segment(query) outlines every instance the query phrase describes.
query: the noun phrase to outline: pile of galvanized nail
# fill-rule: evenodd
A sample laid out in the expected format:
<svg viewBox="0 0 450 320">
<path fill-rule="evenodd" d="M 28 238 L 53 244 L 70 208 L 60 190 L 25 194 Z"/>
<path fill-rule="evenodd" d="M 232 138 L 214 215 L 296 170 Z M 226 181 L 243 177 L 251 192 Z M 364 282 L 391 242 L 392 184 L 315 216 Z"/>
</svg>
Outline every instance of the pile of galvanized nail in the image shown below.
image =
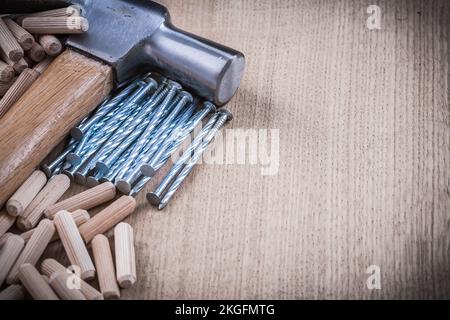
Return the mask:
<svg viewBox="0 0 450 320">
<path fill-rule="evenodd" d="M 164 208 L 170 199 L 190 172 L 219 129 L 232 117 L 231 113 L 223 108 L 216 112 L 216 107 L 209 101 L 199 105 L 199 101 L 195 99 L 177 83 L 163 78 L 159 78 L 159 83 L 147 74 L 124 85 L 100 105 L 93 114 L 86 118 L 75 128 L 71 129 L 71 138 L 64 152 L 50 164 L 41 166 L 44 172 L 49 176 L 62 172 L 77 183 L 91 187 L 106 181 L 113 182 L 122 193 L 133 196 L 140 192 L 160 168 L 166 164 L 184 141 L 189 138 L 196 127 L 212 112 L 212 115 L 154 192 L 147 194 L 148 200 L 160 209 Z"/>
</svg>

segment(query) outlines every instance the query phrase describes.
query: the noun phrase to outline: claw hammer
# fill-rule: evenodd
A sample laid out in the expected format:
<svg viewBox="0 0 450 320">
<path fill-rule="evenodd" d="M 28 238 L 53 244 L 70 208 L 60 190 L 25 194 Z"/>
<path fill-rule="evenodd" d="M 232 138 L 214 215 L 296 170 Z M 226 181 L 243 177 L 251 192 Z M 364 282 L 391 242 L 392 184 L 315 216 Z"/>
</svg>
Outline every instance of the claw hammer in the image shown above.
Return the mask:
<svg viewBox="0 0 450 320">
<path fill-rule="evenodd" d="M 2 0 L 1 13 L 23 13 L 60 8 L 71 5 L 78 5 L 90 24 L 89 29 L 85 34 L 70 36 L 67 41 L 67 50 L 57 58 L 47 70 L 6 114 L 0 121 L 0 209 L 12 194 L 26 179 L 53 148 L 68 134 L 69 130 L 79 122 L 105 98 L 116 84 L 124 81 L 143 70 L 154 71 L 179 82 L 198 95 L 220 106 L 225 104 L 234 96 L 243 75 L 245 66 L 245 59 L 243 54 L 235 50 L 180 30 L 172 25 L 168 10 L 163 6 L 155 2 L 147 0 Z"/>
</svg>

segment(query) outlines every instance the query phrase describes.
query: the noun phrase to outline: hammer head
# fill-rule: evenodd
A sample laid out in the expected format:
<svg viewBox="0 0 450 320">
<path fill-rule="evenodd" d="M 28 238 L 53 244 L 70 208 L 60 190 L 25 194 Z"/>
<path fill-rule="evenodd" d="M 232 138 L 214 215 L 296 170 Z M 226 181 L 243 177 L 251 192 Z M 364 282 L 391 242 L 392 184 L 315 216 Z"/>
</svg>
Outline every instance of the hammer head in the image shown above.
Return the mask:
<svg viewBox="0 0 450 320">
<path fill-rule="evenodd" d="M 45 4 L 45 9 L 60 7 L 71 4 L 80 6 L 83 15 L 88 19 L 90 27 L 86 33 L 69 37 L 67 45 L 105 62 L 114 68 L 117 81 L 121 82 L 129 78 L 134 74 L 147 70 L 158 72 L 181 83 L 187 88 L 192 90 L 198 95 L 219 105 L 225 104 L 232 98 L 240 84 L 245 66 L 245 59 L 242 53 L 224 46 L 177 29 L 171 24 L 169 12 L 164 6 L 149 0 L 53 0 L 46 1 L 35 0 L 15 0 L 15 7 L 26 3 L 26 7 L 37 11 L 37 6 Z"/>
<path fill-rule="evenodd" d="M 82 51 L 107 63 L 114 68 L 118 82 L 122 82 L 137 72 L 141 72 L 146 66 L 150 66 L 149 57 L 146 51 L 149 39 L 169 17 L 168 12 L 165 7 L 150 1 L 128 0 L 73 0 L 72 3 L 81 6 L 83 16 L 87 18 L 90 26 L 88 32 L 78 35 L 73 35 L 68 38 L 67 45 Z"/>
</svg>

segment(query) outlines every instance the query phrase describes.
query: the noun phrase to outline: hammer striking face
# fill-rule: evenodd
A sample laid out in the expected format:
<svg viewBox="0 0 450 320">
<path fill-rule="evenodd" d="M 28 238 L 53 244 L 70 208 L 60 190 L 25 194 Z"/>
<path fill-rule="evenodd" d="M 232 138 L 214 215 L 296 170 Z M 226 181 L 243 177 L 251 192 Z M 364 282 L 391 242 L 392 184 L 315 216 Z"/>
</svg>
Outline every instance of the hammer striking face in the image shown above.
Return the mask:
<svg viewBox="0 0 450 320">
<path fill-rule="evenodd" d="M 218 105 L 224 105 L 232 98 L 240 84 L 245 66 L 245 59 L 242 53 L 237 51 L 177 29 L 171 23 L 169 13 L 165 7 L 149 0 L 74 0 L 70 1 L 56 0 L 45 1 L 33 0 L 5 0 L 6 4 L 2 3 L 3 9 L 15 13 L 30 10 L 41 10 L 70 5 L 79 5 L 90 24 L 89 31 L 84 34 L 71 36 L 68 40 L 68 46 L 74 48 L 109 64 L 114 68 L 116 80 L 120 82 L 145 69 L 159 72 L 166 76 L 178 81 L 204 98 L 212 101 Z"/>
</svg>

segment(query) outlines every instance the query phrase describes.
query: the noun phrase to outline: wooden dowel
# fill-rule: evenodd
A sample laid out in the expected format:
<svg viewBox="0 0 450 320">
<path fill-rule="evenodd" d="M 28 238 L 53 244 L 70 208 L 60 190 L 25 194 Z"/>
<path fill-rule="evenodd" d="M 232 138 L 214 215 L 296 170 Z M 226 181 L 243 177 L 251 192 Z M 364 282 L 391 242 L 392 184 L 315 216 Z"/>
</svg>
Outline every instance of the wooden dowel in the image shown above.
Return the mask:
<svg viewBox="0 0 450 320">
<path fill-rule="evenodd" d="M 29 66 L 28 62 L 26 61 L 26 57 L 23 58 L 16 62 L 13 61 L 9 59 L 5 53 L 0 49 L 0 59 L 13 68 L 16 73 L 19 74 Z"/>
<path fill-rule="evenodd" d="M 29 17 L 22 20 L 22 27 L 34 34 L 78 34 L 86 32 L 89 28 L 89 24 L 87 19 L 83 17 Z"/>
<path fill-rule="evenodd" d="M 0 82 L 9 82 L 14 78 L 15 74 L 14 68 L 1 60 L 0 61 Z"/>
<path fill-rule="evenodd" d="M 33 265 L 27 263 L 21 265 L 19 269 L 19 278 L 22 284 L 25 288 L 30 294 L 34 300 L 60 300 L 50 286 L 42 276 Z"/>
<path fill-rule="evenodd" d="M 90 217 L 89 213 L 85 210 L 77 210 L 71 213 L 70 213 L 74 220 L 77 226 L 77 227 L 88 221 Z M 30 239 L 36 229 L 32 229 L 25 232 L 20 235 L 24 240 L 26 243 Z M 60 239 L 59 235 L 56 231 L 51 240 L 51 242 L 55 241 Z"/>
<path fill-rule="evenodd" d="M 15 285 L 11 285 L 3 290 L 0 294 L 0 301 L 7 300 L 23 300 L 25 296 L 25 292 L 22 286 L 14 284 Z"/>
<path fill-rule="evenodd" d="M 9 58 L 11 60 L 15 62 L 20 60 L 24 56 L 24 52 L 22 48 L 17 41 L 2 18 L 0 18 L 0 47 L 5 53 Z"/>
<path fill-rule="evenodd" d="M 41 76 L 44 72 L 50 65 L 53 61 L 54 59 L 51 57 L 47 57 L 47 58 L 43 60 L 34 66 L 33 70 L 34 70 L 40 74 Z"/>
<path fill-rule="evenodd" d="M 99 283 L 100 289 L 105 299 L 116 299 L 120 298 L 120 290 L 117 283 L 116 276 L 113 259 L 109 242 L 108 238 L 100 234 L 95 236 L 91 243 L 95 263 L 97 271 L 97 275 Z"/>
<path fill-rule="evenodd" d="M 42 35 L 38 38 L 40 44 L 48 56 L 55 56 L 61 53 L 61 52 L 63 48 L 61 43 L 59 39 L 56 37 L 52 35 Z"/>
<path fill-rule="evenodd" d="M 87 190 L 74 196 L 53 205 L 48 208 L 44 212 L 47 218 L 52 219 L 56 213 L 62 210 L 69 211 L 73 211 L 79 209 L 83 209 L 88 210 L 104 203 L 111 200 L 115 197 L 116 193 L 116 189 L 114 185 L 110 182 L 106 182 L 95 187 Z"/>
<path fill-rule="evenodd" d="M 4 246 L 7 240 L 10 236 L 15 235 L 12 233 L 8 232 L 6 233 L 1 236 L 0 237 L 0 249 Z"/>
<path fill-rule="evenodd" d="M 43 253 L 54 234 L 55 228 L 52 222 L 47 219 L 43 219 L 39 224 L 32 236 L 25 246 L 25 247 L 16 261 L 7 278 L 7 283 L 10 284 L 17 283 L 18 279 L 18 271 L 20 266 L 25 263 L 29 263 L 35 265 Z"/>
<path fill-rule="evenodd" d="M 50 280 L 50 278 L 49 277 L 45 275 L 41 275 L 43 279 L 44 279 L 47 284 L 49 284 Z"/>
<path fill-rule="evenodd" d="M 4 21 L 15 38 L 24 51 L 26 51 L 30 49 L 35 41 L 33 36 L 27 31 L 11 19 L 9 18 L 4 18 Z"/>
<path fill-rule="evenodd" d="M 27 56 L 33 61 L 35 62 L 39 62 L 45 59 L 46 55 L 44 48 L 38 43 L 36 42 L 32 45 L 31 49 L 26 52 Z"/>
<path fill-rule="evenodd" d="M 70 213 L 66 211 L 59 211 L 54 218 L 54 223 L 71 264 L 80 267 L 81 271 L 80 277 L 84 280 L 95 278 L 95 268 L 87 250 L 86 246 Z"/>
<path fill-rule="evenodd" d="M 43 215 L 45 209 L 56 203 L 68 189 L 70 186 L 70 179 L 66 175 L 60 174 L 59 175 L 53 176 L 27 207 L 17 222 L 18 227 L 22 230 L 29 230 L 35 227 Z"/>
<path fill-rule="evenodd" d="M 41 265 L 41 269 L 42 273 L 49 277 L 53 274 L 57 272 L 68 272 L 66 267 L 65 267 L 55 260 L 53 259 L 45 259 Z M 104 300 L 102 293 L 83 280 L 79 279 L 80 283 L 80 289 L 83 295 L 85 296 L 87 300 Z"/>
<path fill-rule="evenodd" d="M 114 238 L 115 246 L 116 269 L 117 281 L 122 288 L 128 288 L 132 286 L 136 281 L 136 271 L 135 254 L 134 243 L 133 228 L 129 224 L 125 223 L 119 223 L 115 228 Z"/>
<path fill-rule="evenodd" d="M 32 17 L 65 17 L 76 16 L 80 16 L 80 8 L 76 6 L 68 6 L 70 7 L 51 10 L 44 11 L 30 14 L 22 16 L 20 16 L 17 20 L 18 23 L 21 24 L 25 18 Z"/>
<path fill-rule="evenodd" d="M 29 66 L 27 62 L 24 58 L 22 58 L 12 66 L 16 74 L 21 74 L 24 70 L 28 68 Z"/>
<path fill-rule="evenodd" d="M 12 81 L 8 82 L 0 82 L 0 97 L 5 95 L 6 93 L 15 82 L 17 79 L 17 77 L 14 77 Z"/>
<path fill-rule="evenodd" d="M 7 212 L 12 216 L 17 216 L 22 215 L 24 211 L 36 196 L 39 192 L 46 184 L 47 180 L 45 173 L 39 170 L 35 170 L 32 174 L 13 195 L 8 201 L 6 205 Z"/>
<path fill-rule="evenodd" d="M 34 66 L 35 62 L 31 60 L 28 56 L 25 55 L 23 59 L 25 60 L 29 67 L 30 68 L 32 68 Z"/>
<path fill-rule="evenodd" d="M 89 243 L 97 234 L 101 234 L 109 230 L 128 216 L 134 211 L 136 206 L 136 202 L 134 198 L 130 196 L 123 196 L 104 209 L 86 223 L 79 227 L 79 230 L 82 236 L 86 243 Z"/>
<path fill-rule="evenodd" d="M 24 246 L 24 240 L 19 236 L 15 235 L 11 235 L 6 241 L 0 252 L 0 288 L 9 272 L 18 257 Z"/>
<path fill-rule="evenodd" d="M 0 102 L 0 119 L 4 115 L 25 92 L 35 81 L 39 77 L 39 73 L 32 69 L 26 68 L 20 75 L 14 83 L 8 90 Z"/>
<path fill-rule="evenodd" d="M 50 285 L 61 299 L 62 300 L 86 300 L 85 296 L 82 294 L 81 290 L 74 287 L 69 287 L 68 284 L 70 281 L 69 277 L 74 276 L 64 272 L 54 272 L 50 277 L 49 281 Z"/>
<path fill-rule="evenodd" d="M 0 210 L 0 236 L 2 236 L 11 228 L 14 223 L 16 219 L 16 218 L 11 216 L 4 210 Z"/>
</svg>

